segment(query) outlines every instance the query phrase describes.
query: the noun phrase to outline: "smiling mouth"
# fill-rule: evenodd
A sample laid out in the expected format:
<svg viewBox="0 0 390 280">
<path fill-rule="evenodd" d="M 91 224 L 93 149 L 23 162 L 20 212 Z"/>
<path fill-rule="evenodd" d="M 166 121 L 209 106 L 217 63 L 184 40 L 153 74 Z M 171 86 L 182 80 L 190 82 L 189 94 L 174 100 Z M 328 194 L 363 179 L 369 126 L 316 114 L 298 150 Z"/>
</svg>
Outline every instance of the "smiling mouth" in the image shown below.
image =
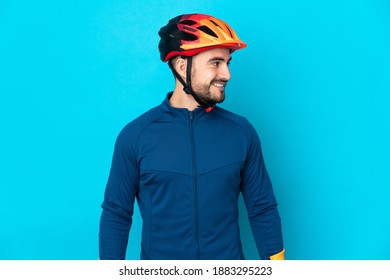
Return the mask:
<svg viewBox="0 0 390 280">
<path fill-rule="evenodd" d="M 224 89 L 226 86 L 227 82 L 223 82 L 219 81 L 217 82 L 213 82 L 212 85 L 219 88 Z"/>
</svg>

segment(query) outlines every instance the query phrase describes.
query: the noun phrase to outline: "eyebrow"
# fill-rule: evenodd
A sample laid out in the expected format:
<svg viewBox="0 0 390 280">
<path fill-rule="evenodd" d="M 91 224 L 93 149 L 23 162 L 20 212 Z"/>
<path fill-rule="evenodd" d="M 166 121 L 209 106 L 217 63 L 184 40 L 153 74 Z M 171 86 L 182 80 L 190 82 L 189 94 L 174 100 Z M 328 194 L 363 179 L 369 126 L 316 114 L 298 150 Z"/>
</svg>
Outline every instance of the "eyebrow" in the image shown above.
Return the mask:
<svg viewBox="0 0 390 280">
<path fill-rule="evenodd" d="M 226 60 L 222 57 L 214 57 L 210 59 L 209 58 L 208 62 L 217 61 L 224 61 Z M 231 62 L 232 58 L 231 56 L 227 62 L 229 62 L 227 63 Z"/>
</svg>

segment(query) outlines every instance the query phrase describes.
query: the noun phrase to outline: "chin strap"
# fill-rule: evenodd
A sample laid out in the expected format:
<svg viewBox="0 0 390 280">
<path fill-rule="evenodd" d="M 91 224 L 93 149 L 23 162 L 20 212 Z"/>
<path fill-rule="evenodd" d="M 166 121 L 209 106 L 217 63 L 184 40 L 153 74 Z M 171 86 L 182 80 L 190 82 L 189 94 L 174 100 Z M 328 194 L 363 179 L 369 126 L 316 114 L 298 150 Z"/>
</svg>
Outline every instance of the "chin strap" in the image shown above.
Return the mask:
<svg viewBox="0 0 390 280">
<path fill-rule="evenodd" d="M 210 103 L 206 103 L 201 100 L 194 92 L 192 89 L 191 84 L 191 75 L 192 61 L 192 57 L 186 57 L 187 59 L 187 66 L 186 73 L 187 81 L 186 83 L 183 79 L 177 72 L 174 68 L 171 62 L 171 61 L 172 60 L 168 61 L 168 65 L 172 71 L 174 75 L 179 81 L 183 86 L 183 89 L 186 94 L 190 94 L 195 100 L 199 105 L 199 107 L 204 107 L 206 112 L 211 112 L 216 104 L 211 102 Z"/>
</svg>

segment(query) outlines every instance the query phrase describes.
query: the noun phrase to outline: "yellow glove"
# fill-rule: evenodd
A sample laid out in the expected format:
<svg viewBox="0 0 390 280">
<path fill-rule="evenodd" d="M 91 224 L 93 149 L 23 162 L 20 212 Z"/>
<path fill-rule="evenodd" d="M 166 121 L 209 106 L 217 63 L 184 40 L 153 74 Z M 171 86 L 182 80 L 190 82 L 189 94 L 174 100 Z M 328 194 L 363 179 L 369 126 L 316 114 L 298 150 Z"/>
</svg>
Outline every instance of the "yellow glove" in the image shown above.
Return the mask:
<svg viewBox="0 0 390 280">
<path fill-rule="evenodd" d="M 284 260 L 284 255 L 285 249 L 282 250 L 282 251 L 276 254 L 271 256 L 270 259 L 271 260 Z"/>
</svg>

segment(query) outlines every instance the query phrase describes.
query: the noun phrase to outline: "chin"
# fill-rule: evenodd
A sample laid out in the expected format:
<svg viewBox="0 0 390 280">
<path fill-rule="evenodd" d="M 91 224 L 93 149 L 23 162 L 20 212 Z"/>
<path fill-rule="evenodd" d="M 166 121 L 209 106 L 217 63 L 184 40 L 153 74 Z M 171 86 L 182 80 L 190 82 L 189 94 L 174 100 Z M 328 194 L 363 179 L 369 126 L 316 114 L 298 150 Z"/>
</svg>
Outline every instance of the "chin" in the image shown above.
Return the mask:
<svg viewBox="0 0 390 280">
<path fill-rule="evenodd" d="M 225 100 L 225 96 L 224 92 L 221 92 L 219 97 L 215 99 L 215 103 L 221 103 Z"/>
</svg>

